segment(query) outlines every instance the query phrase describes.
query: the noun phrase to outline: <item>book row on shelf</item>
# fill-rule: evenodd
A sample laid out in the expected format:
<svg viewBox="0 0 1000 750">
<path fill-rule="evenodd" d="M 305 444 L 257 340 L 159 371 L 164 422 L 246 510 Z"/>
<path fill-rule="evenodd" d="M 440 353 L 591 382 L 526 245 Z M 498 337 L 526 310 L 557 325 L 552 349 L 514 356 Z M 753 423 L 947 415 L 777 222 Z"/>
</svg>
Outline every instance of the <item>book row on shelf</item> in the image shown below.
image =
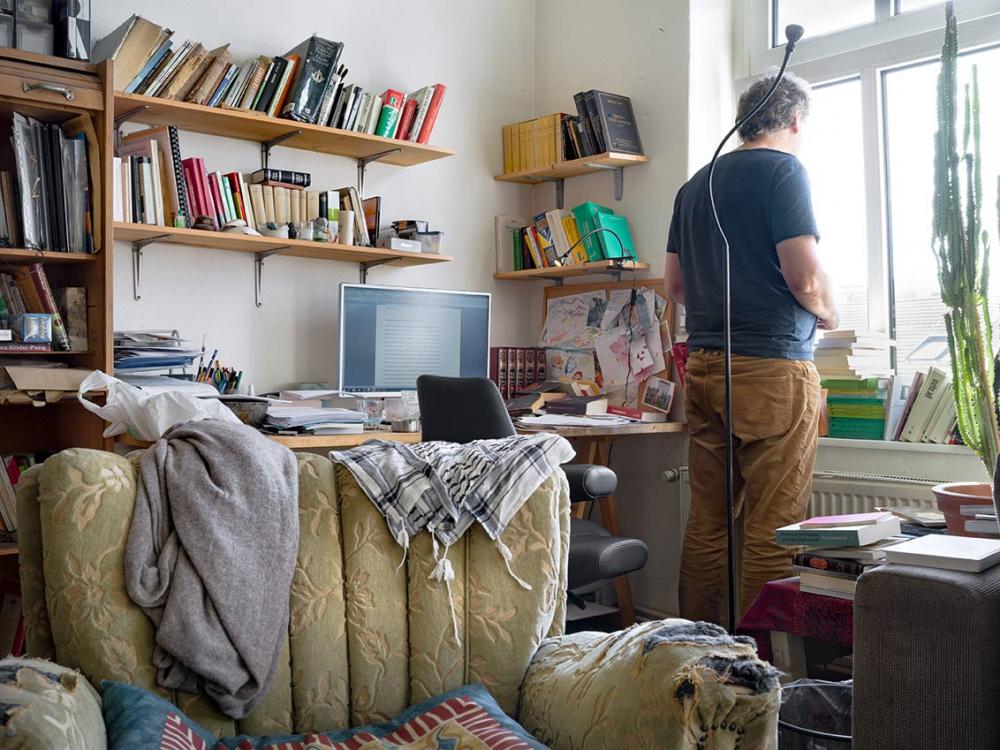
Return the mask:
<svg viewBox="0 0 1000 750">
<path fill-rule="evenodd" d="M 540 168 L 561 162 L 609 152 L 636 155 L 643 154 L 630 97 L 594 90 L 574 94 L 578 115 L 556 113 L 502 126 L 504 173 Z"/>
<path fill-rule="evenodd" d="M 81 286 L 53 288 L 41 262 L 11 266 L 9 272 L 0 273 L 0 355 L 8 354 L 53 351 L 85 351 L 88 345 L 86 288 Z"/>
<path fill-rule="evenodd" d="M 347 81 L 348 68 L 339 63 L 344 44 L 314 35 L 283 55 L 274 56 L 260 55 L 239 64 L 233 60 L 227 44 L 208 51 L 201 43 L 186 40 L 175 48 L 172 30 L 134 15 L 94 46 L 93 61 L 113 60 L 115 79 L 124 92 L 250 112 L 418 143 L 428 143 L 447 88 L 443 83 L 423 86 L 408 94 L 390 87 L 379 94 Z"/>
<path fill-rule="evenodd" d="M 556 209 L 538 214 L 530 221 L 524 218 L 499 215 L 495 217 L 495 235 L 496 268 L 499 273 L 635 257 L 635 250 L 627 217 L 617 214 L 611 209 L 593 202 L 585 202 L 569 211 Z M 598 228 L 612 230 L 588 235 Z M 621 239 L 621 244 L 615 239 L 615 235 Z"/>
<path fill-rule="evenodd" d="M 846 329 L 826 333 L 817 341 L 815 363 L 827 393 L 825 406 L 828 418 L 828 437 L 881 440 L 917 443 L 952 444 L 960 442 L 957 426 L 957 415 L 949 378 L 945 372 L 935 367 L 910 375 L 893 375 L 890 363 L 890 351 L 893 343 L 887 336 L 862 330 Z"/>
<path fill-rule="evenodd" d="M 0 463 L 4 464 L 0 469 L 0 528 L 0 546 L 11 543 L 16 541 L 17 520 L 17 502 L 14 488 L 20 479 L 21 474 L 40 460 L 45 460 L 43 455 L 17 453 L 0 456 Z"/>
</svg>

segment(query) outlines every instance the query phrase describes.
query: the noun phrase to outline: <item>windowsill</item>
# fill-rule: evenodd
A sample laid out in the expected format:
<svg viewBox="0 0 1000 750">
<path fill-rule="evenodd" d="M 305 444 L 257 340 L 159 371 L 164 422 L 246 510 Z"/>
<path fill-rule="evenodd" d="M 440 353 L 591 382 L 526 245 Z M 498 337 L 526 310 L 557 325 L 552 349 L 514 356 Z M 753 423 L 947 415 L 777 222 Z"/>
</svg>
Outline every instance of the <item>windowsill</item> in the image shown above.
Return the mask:
<svg viewBox="0 0 1000 750">
<path fill-rule="evenodd" d="M 947 444 L 917 443 L 877 440 L 868 440 L 821 437 L 818 445 L 822 448 L 833 448 L 849 450 L 873 450 L 906 453 L 921 453 L 948 454 L 958 456 L 973 456 L 973 452 L 966 446 Z"/>
</svg>

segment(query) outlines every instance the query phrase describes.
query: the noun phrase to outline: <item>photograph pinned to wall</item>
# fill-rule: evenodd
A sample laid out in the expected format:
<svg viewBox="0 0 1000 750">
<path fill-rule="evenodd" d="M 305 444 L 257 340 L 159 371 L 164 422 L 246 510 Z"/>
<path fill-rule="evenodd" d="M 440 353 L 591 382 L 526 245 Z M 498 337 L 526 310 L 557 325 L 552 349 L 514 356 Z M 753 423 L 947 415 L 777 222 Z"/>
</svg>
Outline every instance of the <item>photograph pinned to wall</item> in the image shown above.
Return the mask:
<svg viewBox="0 0 1000 750">
<path fill-rule="evenodd" d="M 593 351 L 557 349 L 547 349 L 546 354 L 546 376 L 552 380 L 567 378 L 573 380 L 596 381 L 596 369 Z"/>
<path fill-rule="evenodd" d="M 672 405 L 676 386 L 672 381 L 657 376 L 653 376 L 646 381 L 641 406 L 650 409 L 665 413 L 669 413 Z"/>
<path fill-rule="evenodd" d="M 547 304 L 545 324 L 539 345 L 543 347 L 553 347 L 571 349 L 592 349 L 607 305 L 607 298 L 604 291 L 599 290 L 585 293 L 549 299 Z"/>
</svg>

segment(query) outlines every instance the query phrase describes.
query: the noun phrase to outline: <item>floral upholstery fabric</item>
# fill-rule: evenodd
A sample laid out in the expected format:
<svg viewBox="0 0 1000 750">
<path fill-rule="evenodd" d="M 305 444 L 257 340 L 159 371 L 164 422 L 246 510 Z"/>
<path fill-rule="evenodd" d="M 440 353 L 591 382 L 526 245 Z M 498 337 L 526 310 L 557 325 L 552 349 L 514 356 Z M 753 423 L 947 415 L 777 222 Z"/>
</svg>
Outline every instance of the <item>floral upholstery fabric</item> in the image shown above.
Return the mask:
<svg viewBox="0 0 1000 750">
<path fill-rule="evenodd" d="M 776 688 L 750 701 L 723 679 L 716 689 L 694 664 L 712 654 L 749 659 L 752 647 L 737 643 L 659 645 L 639 657 L 649 625 L 613 637 L 593 634 L 563 638 L 569 532 L 569 489 L 562 471 L 550 476 L 519 511 L 502 537 L 513 553 L 513 571 L 533 586 L 525 591 L 510 577 L 494 544 L 477 525 L 448 550 L 456 575 L 451 587 L 461 637 L 454 639 L 447 589 L 427 577 L 434 565 L 427 533 L 418 534 L 404 560 L 383 519 L 346 470 L 336 468 L 325 455 L 298 454 L 300 485 L 300 545 L 291 594 L 287 655 L 267 697 L 239 723 L 222 715 L 207 697 L 159 689 L 151 661 L 154 627 L 124 590 L 123 555 L 135 497 L 135 455 L 130 457 L 74 448 L 53 456 L 18 483 L 22 592 L 29 655 L 51 658 L 100 684 L 103 679 L 136 684 L 172 702 L 193 721 L 216 736 L 325 732 L 387 721 L 414 704 L 469 683 L 484 684 L 505 712 L 522 720 L 544 742 L 556 748 L 600 747 L 591 739 L 621 720 L 636 737 L 648 728 L 652 735 L 633 746 L 667 748 L 653 737 L 694 737 L 713 694 L 732 703 L 762 706 L 776 694 Z M 685 696 L 684 709 L 665 709 L 682 669 L 694 670 L 700 688 Z M 640 698 L 651 706 L 658 697 L 660 730 L 635 717 L 633 684 L 644 684 Z M 583 651 L 597 651 L 605 657 L 572 658 Z"/>
</svg>

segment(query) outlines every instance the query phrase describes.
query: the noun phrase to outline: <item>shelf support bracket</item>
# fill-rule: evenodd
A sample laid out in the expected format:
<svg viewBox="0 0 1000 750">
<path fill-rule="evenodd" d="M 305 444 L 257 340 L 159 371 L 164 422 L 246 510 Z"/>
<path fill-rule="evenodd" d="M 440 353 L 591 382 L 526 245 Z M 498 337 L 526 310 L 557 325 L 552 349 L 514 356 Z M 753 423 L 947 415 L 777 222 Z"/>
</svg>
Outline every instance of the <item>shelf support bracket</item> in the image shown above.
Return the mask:
<svg viewBox="0 0 1000 750">
<path fill-rule="evenodd" d="M 265 260 L 273 255 L 279 254 L 291 249 L 290 245 L 264 251 L 254 252 L 254 283 L 255 305 L 259 309 L 263 304 L 262 291 L 262 286 L 263 264 Z"/>
<path fill-rule="evenodd" d="M 368 164 L 378 161 L 388 156 L 402 151 L 402 147 L 398 147 L 367 156 L 358 158 L 357 163 L 358 177 L 357 181 L 358 185 L 358 193 L 360 197 L 364 198 L 364 185 L 366 170 Z"/>
<path fill-rule="evenodd" d="M 138 240 L 132 241 L 132 275 L 133 297 L 135 301 L 141 300 L 141 265 L 143 252 L 143 248 L 148 245 L 169 237 L 169 235 L 164 234 L 150 237 Z"/>
<path fill-rule="evenodd" d="M 614 196 L 616 201 L 621 201 L 623 198 L 623 178 L 624 168 L 620 166 L 592 163 L 584 165 L 590 168 L 612 172 L 613 176 Z"/>
<path fill-rule="evenodd" d="M 123 113 L 114 119 L 115 143 L 117 149 L 123 145 L 121 127 L 124 123 L 150 108 L 149 105 L 142 105 Z"/>
<path fill-rule="evenodd" d="M 556 207 L 561 210 L 564 206 L 564 178 L 540 177 L 534 180 L 532 184 L 540 184 L 544 182 L 549 182 L 554 184 L 555 190 Z"/>
<path fill-rule="evenodd" d="M 390 263 L 397 259 L 394 258 L 388 258 L 390 259 L 385 259 L 363 262 L 359 264 L 359 281 L 362 285 L 367 283 L 368 270 L 371 268 Z"/>
<path fill-rule="evenodd" d="M 261 163 L 262 169 L 268 169 L 271 149 L 285 141 L 296 136 L 301 135 L 302 130 L 295 130 L 265 141 L 260 143 L 261 153 Z"/>
</svg>

